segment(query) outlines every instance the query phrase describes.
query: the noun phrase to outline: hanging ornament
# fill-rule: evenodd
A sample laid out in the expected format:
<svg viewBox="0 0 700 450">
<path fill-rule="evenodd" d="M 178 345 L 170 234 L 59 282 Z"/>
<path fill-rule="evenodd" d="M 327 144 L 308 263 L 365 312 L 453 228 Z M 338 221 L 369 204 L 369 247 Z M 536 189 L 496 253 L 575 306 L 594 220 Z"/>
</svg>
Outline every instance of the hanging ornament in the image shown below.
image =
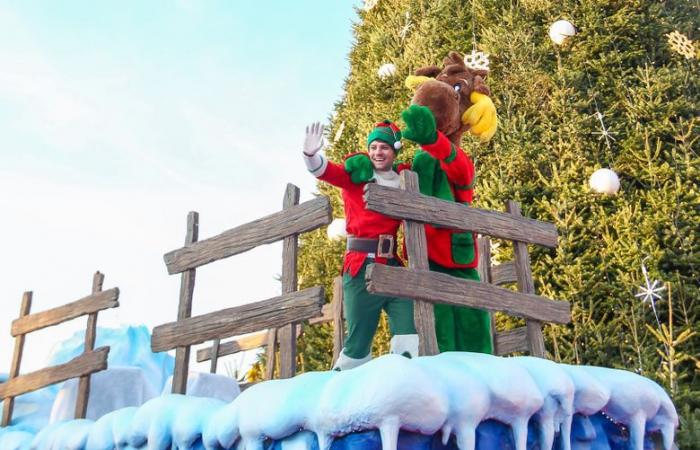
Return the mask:
<svg viewBox="0 0 700 450">
<path fill-rule="evenodd" d="M 576 30 L 573 24 L 566 20 L 558 20 L 551 25 L 549 29 L 549 36 L 554 43 L 558 45 L 562 45 L 568 37 L 574 36 L 576 34 Z"/>
<path fill-rule="evenodd" d="M 346 227 L 346 223 L 344 218 L 335 218 L 329 225 L 327 229 L 327 235 L 330 240 L 339 240 L 344 238 L 347 236 Z"/>
<path fill-rule="evenodd" d="M 407 12 L 405 14 L 405 23 L 399 33 L 399 37 L 404 41 L 413 26 L 413 25 L 410 14 L 411 13 Z"/>
<path fill-rule="evenodd" d="M 489 54 L 475 50 L 471 50 L 473 51 L 469 54 L 465 54 L 464 59 L 465 66 L 471 69 L 476 70 L 480 70 L 489 71 Z"/>
<path fill-rule="evenodd" d="M 612 169 L 602 168 L 595 171 L 591 176 L 589 180 L 589 185 L 593 191 L 610 195 L 616 194 L 620 188 L 620 184 L 618 176 Z"/>
<path fill-rule="evenodd" d="M 392 63 L 386 63 L 381 66 L 378 70 L 378 75 L 382 80 L 386 80 L 386 79 L 394 76 L 396 72 L 396 68 L 394 64 Z"/>
<path fill-rule="evenodd" d="M 672 49 L 677 53 L 683 56 L 687 59 L 692 59 L 696 58 L 696 50 L 692 40 L 677 31 L 673 31 L 673 32 L 666 34 L 668 42 Z"/>
<path fill-rule="evenodd" d="M 334 136 L 334 140 L 333 141 L 334 143 L 339 141 L 342 136 L 345 126 L 345 121 L 342 121 L 340 125 Z"/>
<path fill-rule="evenodd" d="M 611 141 L 616 141 L 613 135 L 618 133 L 609 131 L 605 124 L 603 120 L 604 116 L 598 109 L 597 102 L 595 102 L 596 106 L 596 111 L 595 116 L 598 120 L 600 124 L 601 128 L 601 132 L 593 132 L 590 134 L 599 135 L 599 139 L 605 139 L 606 144 L 610 149 L 611 145 Z"/>
<path fill-rule="evenodd" d="M 363 10 L 365 11 L 369 11 L 375 7 L 378 3 L 379 0 L 366 0 L 364 1 Z"/>
<path fill-rule="evenodd" d="M 639 290 L 635 297 L 637 298 L 641 298 L 643 303 L 649 303 L 652 308 L 655 317 L 660 330 L 662 329 L 655 305 L 656 299 L 662 300 L 662 297 L 658 294 L 666 289 L 659 280 L 654 280 L 652 283 L 649 278 L 647 270 L 644 263 L 645 258 L 642 262 L 641 268 L 645 281 L 645 285 L 638 288 Z"/>
<path fill-rule="evenodd" d="M 644 263 L 642 261 L 642 272 L 645 279 L 645 285 L 639 287 L 639 291 L 634 297 L 641 298 L 643 303 L 649 303 L 651 307 L 655 310 L 655 303 L 656 299 L 660 300 L 663 298 L 658 294 L 666 290 L 665 286 L 658 280 L 651 281 Z"/>
</svg>

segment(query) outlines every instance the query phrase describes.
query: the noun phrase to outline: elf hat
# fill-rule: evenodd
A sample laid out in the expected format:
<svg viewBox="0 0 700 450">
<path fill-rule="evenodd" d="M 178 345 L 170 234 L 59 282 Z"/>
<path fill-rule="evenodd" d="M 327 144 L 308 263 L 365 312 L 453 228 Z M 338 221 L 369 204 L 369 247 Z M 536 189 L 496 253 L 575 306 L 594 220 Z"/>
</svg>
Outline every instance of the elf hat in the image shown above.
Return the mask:
<svg viewBox="0 0 700 450">
<path fill-rule="evenodd" d="M 367 138 L 367 147 L 374 141 L 379 140 L 386 143 L 392 147 L 396 153 L 402 148 L 401 137 L 401 130 L 393 123 L 387 120 L 376 123 L 373 130 L 369 134 Z"/>
</svg>

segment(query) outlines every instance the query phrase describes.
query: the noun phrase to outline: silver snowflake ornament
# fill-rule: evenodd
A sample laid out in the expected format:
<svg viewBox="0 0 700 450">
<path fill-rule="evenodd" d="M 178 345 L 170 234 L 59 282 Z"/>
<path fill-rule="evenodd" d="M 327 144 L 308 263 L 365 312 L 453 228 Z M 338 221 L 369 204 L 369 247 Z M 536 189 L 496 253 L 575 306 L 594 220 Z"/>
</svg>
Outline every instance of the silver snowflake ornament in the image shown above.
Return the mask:
<svg viewBox="0 0 700 450">
<path fill-rule="evenodd" d="M 649 278 L 647 270 L 643 262 L 642 263 L 642 270 L 645 280 L 645 285 L 639 287 L 639 292 L 634 296 L 637 298 L 642 298 L 642 303 L 649 303 L 656 312 L 655 303 L 656 299 L 660 300 L 663 298 L 658 294 L 662 292 L 667 288 L 658 280 L 654 280 L 653 283 Z"/>
<path fill-rule="evenodd" d="M 403 40 L 405 40 L 413 26 L 413 23 L 409 12 L 405 12 L 405 24 L 399 32 L 399 37 Z"/>
<path fill-rule="evenodd" d="M 604 115 L 600 111 L 596 111 L 595 116 L 599 121 L 601 128 L 601 132 L 594 132 L 590 134 L 599 135 L 599 140 L 604 138 L 609 149 L 611 142 L 616 140 L 613 135 L 618 133 L 609 131 L 605 124 L 603 120 Z"/>
<path fill-rule="evenodd" d="M 466 67 L 475 70 L 480 70 L 489 71 L 489 54 L 475 50 L 471 50 L 473 51 L 469 54 L 465 54 L 464 59 L 464 63 Z"/>
</svg>

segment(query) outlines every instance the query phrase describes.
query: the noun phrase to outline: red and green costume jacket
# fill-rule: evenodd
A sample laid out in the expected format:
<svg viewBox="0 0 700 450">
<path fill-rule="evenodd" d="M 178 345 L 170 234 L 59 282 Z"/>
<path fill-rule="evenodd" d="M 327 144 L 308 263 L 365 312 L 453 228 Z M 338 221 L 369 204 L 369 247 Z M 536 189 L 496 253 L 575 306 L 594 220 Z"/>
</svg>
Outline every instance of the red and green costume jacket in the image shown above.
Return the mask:
<svg viewBox="0 0 700 450">
<path fill-rule="evenodd" d="M 396 234 L 401 221 L 367 210 L 363 199 L 365 182 L 353 182 L 351 176 L 342 165 L 328 161 L 326 170 L 317 178 L 342 189 L 341 190 L 346 221 L 346 230 L 348 234 L 356 237 L 377 239 L 382 234 L 392 235 L 396 243 Z M 352 277 L 356 276 L 362 267 L 367 257 L 367 253 L 355 251 L 347 251 L 344 258 L 343 273 L 349 272 Z M 375 257 L 375 263 L 386 264 L 386 258 Z M 345 159 L 359 154 L 347 155 Z M 360 153 L 368 157 L 367 153 Z"/>
<path fill-rule="evenodd" d="M 432 144 L 423 145 L 414 157 L 411 169 L 418 174 L 420 190 L 422 194 L 460 203 L 470 205 L 473 199 L 473 187 L 475 183 L 475 172 L 473 163 L 467 154 L 460 148 L 451 143 L 443 133 L 438 131 L 438 139 Z M 459 232 L 448 229 L 425 225 L 429 259 L 433 262 L 446 268 L 475 268 L 478 264 L 478 257 L 474 234 L 470 232 Z"/>
</svg>

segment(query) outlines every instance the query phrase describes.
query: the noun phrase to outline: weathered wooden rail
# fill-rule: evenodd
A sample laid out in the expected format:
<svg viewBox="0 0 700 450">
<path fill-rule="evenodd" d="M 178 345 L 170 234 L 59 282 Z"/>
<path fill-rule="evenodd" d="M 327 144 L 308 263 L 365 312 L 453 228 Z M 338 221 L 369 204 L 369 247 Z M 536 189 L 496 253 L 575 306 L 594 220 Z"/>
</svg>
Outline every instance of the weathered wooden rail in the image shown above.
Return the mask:
<svg viewBox="0 0 700 450">
<path fill-rule="evenodd" d="M 97 271 L 93 276 L 92 294 L 79 300 L 46 311 L 30 314 L 33 295 L 31 291 L 25 292 L 22 299 L 19 318 L 12 322 L 11 334 L 15 339 L 14 351 L 8 380 L 0 385 L 0 399 L 4 399 L 1 427 L 9 425 L 12 419 L 15 397 L 60 382 L 79 377 L 78 394 L 76 402 L 75 418 L 85 418 L 89 399 L 91 374 L 106 369 L 109 347 L 102 347 L 95 350 L 97 312 L 119 306 L 119 288 L 113 288 L 102 292 L 104 275 Z M 20 375 L 20 368 L 26 335 L 32 332 L 62 323 L 86 315 L 88 316 L 83 354 L 66 363 L 46 368 L 26 374 Z"/>
<path fill-rule="evenodd" d="M 210 372 L 215 373 L 217 365 L 217 358 L 263 347 L 267 347 L 269 339 L 270 331 L 266 330 L 261 332 L 235 338 L 229 341 L 198 350 L 196 357 L 198 362 L 211 361 Z M 313 317 L 308 320 L 309 325 L 333 322 L 334 326 L 333 333 L 333 363 L 337 359 L 344 344 L 343 302 L 342 277 L 334 278 L 332 301 L 322 306 L 320 316 Z M 301 333 L 300 328 L 297 332 L 297 338 Z"/>
<path fill-rule="evenodd" d="M 153 351 L 177 350 L 172 387 L 172 393 L 186 394 L 190 346 L 213 339 L 213 346 L 208 352 L 215 371 L 217 358 L 236 344 L 220 344 L 221 339 L 267 329 L 266 335 L 268 358 L 266 378 L 272 378 L 275 365 L 276 344 L 279 339 L 280 378 L 292 377 L 296 371 L 296 324 L 320 315 L 325 296 L 322 287 L 313 287 L 298 292 L 297 269 L 298 235 L 331 223 L 332 213 L 329 198 L 321 197 L 299 204 L 299 188 L 289 183 L 285 192 L 282 211 L 234 228 L 207 239 L 198 241 L 199 218 L 196 212 L 189 212 L 185 246 L 164 254 L 164 260 L 169 274 L 181 273 L 181 286 L 177 321 L 157 326 L 153 331 L 151 345 Z M 210 313 L 191 318 L 192 299 L 197 268 L 207 264 L 245 252 L 258 246 L 275 242 L 283 239 L 282 276 L 282 296 Z"/>
<path fill-rule="evenodd" d="M 370 266 L 367 271 L 368 291 L 383 295 L 401 296 L 416 299 L 415 320 L 420 339 L 420 353 L 426 355 L 437 354 L 438 349 L 434 326 L 433 303 L 441 303 L 478 308 L 494 312 L 499 311 L 526 318 L 526 328 L 493 336 L 497 354 L 527 349 L 532 355 L 545 357 L 545 350 L 541 327 L 543 322 L 566 323 L 570 322 L 570 306 L 568 302 L 551 300 L 535 295 L 527 244 L 557 247 L 558 235 L 555 225 L 523 217 L 517 202 L 507 201 L 507 213 L 474 208 L 424 195 L 419 193 L 417 175 L 409 171 L 403 171 L 401 190 L 372 184 L 366 186 L 365 198 L 367 209 L 404 221 L 409 267 L 405 268 L 378 265 Z M 490 252 L 480 265 L 482 283 L 460 279 L 428 270 L 427 245 L 424 224 L 470 232 L 512 241 L 514 246 L 514 263 L 497 269 L 490 266 Z M 498 286 L 513 281 L 518 284 L 518 293 Z M 484 251 L 484 243 L 479 247 Z"/>
</svg>

